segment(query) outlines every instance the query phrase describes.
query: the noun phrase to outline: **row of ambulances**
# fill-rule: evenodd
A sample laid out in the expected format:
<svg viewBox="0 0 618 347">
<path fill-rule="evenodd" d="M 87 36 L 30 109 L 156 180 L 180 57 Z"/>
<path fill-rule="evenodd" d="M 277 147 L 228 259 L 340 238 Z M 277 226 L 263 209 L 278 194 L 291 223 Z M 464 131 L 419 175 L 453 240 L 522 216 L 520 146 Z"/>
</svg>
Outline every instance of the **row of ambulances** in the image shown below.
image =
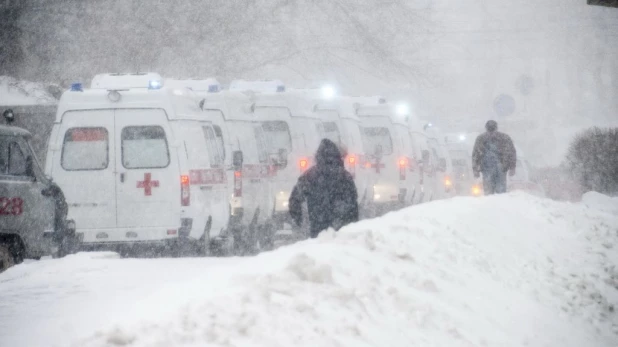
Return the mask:
<svg viewBox="0 0 618 347">
<path fill-rule="evenodd" d="M 360 206 L 367 217 L 405 206 L 452 196 L 455 192 L 452 181 L 453 168 L 448 149 L 439 130 L 412 117 L 380 97 L 336 97 L 330 89 L 289 89 L 280 81 L 235 81 L 224 91 L 215 79 L 199 80 L 164 79 L 156 73 L 137 74 L 102 74 L 94 77 L 89 88 L 75 84 L 61 96 L 49 143 L 45 171 L 64 191 L 69 208 L 69 217 L 74 219 L 85 247 L 144 244 L 194 250 L 207 255 L 215 248 L 241 253 L 271 248 L 278 235 L 296 232 L 288 217 L 288 199 L 299 176 L 315 163 L 314 155 L 322 138 L 330 139 L 342 147 L 346 168 L 356 180 Z"/>
</svg>

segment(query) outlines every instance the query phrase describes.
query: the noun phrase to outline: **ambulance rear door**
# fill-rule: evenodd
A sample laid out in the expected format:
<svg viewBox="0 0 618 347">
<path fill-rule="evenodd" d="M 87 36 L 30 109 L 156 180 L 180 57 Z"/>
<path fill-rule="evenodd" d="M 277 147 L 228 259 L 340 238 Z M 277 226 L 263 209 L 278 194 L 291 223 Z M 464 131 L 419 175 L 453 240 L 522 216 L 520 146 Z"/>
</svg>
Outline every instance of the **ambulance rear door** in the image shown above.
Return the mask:
<svg viewBox="0 0 618 347">
<path fill-rule="evenodd" d="M 114 110 L 106 110 L 83 110 L 69 111 L 64 114 L 56 136 L 51 139 L 50 150 L 54 156 L 48 156 L 48 160 L 52 160 L 50 173 L 54 180 L 62 189 L 69 207 L 69 219 L 75 219 L 78 230 L 116 228 L 116 197 L 114 123 Z M 86 240 L 91 235 L 85 234 Z"/>
<path fill-rule="evenodd" d="M 181 188 L 180 173 L 176 147 L 172 141 L 170 127 L 165 111 L 161 109 L 116 109 L 115 114 L 115 139 L 117 151 L 116 160 L 117 174 L 116 190 L 117 200 L 117 224 L 118 228 L 151 227 L 177 229 L 180 223 Z"/>
</svg>

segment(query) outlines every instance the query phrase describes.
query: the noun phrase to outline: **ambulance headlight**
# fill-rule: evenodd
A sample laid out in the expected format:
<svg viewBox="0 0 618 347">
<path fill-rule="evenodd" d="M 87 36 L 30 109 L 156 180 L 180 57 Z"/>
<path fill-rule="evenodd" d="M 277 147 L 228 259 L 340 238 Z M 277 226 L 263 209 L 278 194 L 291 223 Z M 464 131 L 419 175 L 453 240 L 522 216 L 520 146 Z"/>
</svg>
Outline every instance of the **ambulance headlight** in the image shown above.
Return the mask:
<svg viewBox="0 0 618 347">
<path fill-rule="evenodd" d="M 465 141 L 466 139 L 466 135 L 464 134 L 460 134 L 459 136 L 459 140 L 461 141 Z"/>
<path fill-rule="evenodd" d="M 332 99 L 336 94 L 336 92 L 333 86 L 328 85 L 321 87 L 322 97 L 325 99 Z"/>
<path fill-rule="evenodd" d="M 117 102 L 121 100 L 121 95 L 118 91 L 114 90 L 110 90 L 108 94 L 108 99 L 112 102 Z"/>
<path fill-rule="evenodd" d="M 405 116 L 409 114 L 409 108 L 407 104 L 404 103 L 400 103 L 402 104 L 397 105 L 396 110 L 397 115 L 401 116 Z"/>
<path fill-rule="evenodd" d="M 155 90 L 155 89 L 159 89 L 163 86 L 162 85 L 161 81 L 157 80 L 150 80 L 149 82 L 148 89 Z"/>
</svg>

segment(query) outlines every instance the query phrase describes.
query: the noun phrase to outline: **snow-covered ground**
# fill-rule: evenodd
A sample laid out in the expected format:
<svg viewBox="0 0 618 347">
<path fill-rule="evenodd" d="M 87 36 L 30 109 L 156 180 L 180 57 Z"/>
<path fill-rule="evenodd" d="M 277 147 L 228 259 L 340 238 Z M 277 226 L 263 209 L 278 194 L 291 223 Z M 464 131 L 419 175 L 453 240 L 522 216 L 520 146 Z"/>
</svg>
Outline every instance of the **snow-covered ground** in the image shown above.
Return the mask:
<svg viewBox="0 0 618 347">
<path fill-rule="evenodd" d="M 60 87 L 56 85 L 18 80 L 14 78 L 6 76 L 0 76 L 0 105 L 7 106 L 20 106 L 46 104 L 55 104 L 58 100 L 52 95 L 52 91 L 59 92 L 61 91 Z"/>
<path fill-rule="evenodd" d="M 595 194 L 586 195 L 581 204 L 561 203 L 515 192 L 507 195 L 482 198 L 458 198 L 425 204 L 352 225 L 337 233 L 327 232 L 316 240 L 305 241 L 251 258 L 187 259 L 120 259 L 113 253 L 83 253 L 56 260 L 46 260 L 19 265 L 0 275 L 0 346 L 394 346 L 618 346 L 618 318 L 615 311 L 618 299 L 618 200 Z"/>
</svg>

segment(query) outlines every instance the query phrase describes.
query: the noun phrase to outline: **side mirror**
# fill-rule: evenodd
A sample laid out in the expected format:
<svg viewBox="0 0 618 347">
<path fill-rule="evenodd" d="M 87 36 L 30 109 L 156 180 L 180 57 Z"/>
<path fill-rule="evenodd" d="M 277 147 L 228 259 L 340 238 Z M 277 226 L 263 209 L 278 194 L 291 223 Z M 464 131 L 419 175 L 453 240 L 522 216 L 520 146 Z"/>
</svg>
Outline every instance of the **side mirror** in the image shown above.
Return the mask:
<svg viewBox="0 0 618 347">
<path fill-rule="evenodd" d="M 442 172 L 445 172 L 447 167 L 446 159 L 445 158 L 441 158 L 440 157 L 439 162 L 438 170 Z"/>
<path fill-rule="evenodd" d="M 277 166 L 281 168 L 283 168 L 287 166 L 288 162 L 288 150 L 283 148 L 282 148 L 278 150 Z"/>
<path fill-rule="evenodd" d="M 241 151 L 234 151 L 232 157 L 233 157 L 232 164 L 235 171 L 238 171 L 242 169 L 244 159 L 243 158 L 243 152 Z"/>
</svg>

